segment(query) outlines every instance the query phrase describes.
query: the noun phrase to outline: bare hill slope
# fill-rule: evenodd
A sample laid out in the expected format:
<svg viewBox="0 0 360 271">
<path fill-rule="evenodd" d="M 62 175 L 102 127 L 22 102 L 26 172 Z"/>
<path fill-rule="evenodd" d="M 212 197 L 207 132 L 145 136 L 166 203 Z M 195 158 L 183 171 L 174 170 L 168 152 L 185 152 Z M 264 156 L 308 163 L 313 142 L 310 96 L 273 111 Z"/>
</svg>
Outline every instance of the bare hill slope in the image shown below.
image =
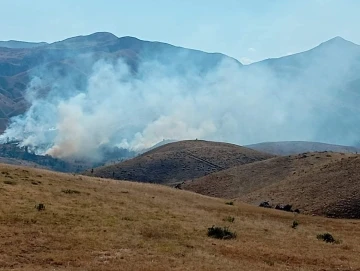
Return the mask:
<svg viewBox="0 0 360 271">
<path fill-rule="evenodd" d="M 336 220 L 300 215 L 295 218 L 293 214 L 254 207 L 239 203 L 232 206 L 226 205 L 224 200 L 207 197 L 193 193 L 156 185 L 114 181 L 100 179 L 4 165 L 0 165 L 0 250 L 0 269 L 21 271 L 46 270 L 98 271 L 127 270 L 161 271 L 170 270 L 351 270 L 360 270 L 360 221 Z M 236 239 L 226 240 L 213 239 L 207 236 L 207 229 L 213 225 L 222 227 L 227 226 L 238 234 Z M 316 235 L 329 231 L 341 244 L 328 244 L 317 239 Z M 300 221 L 297 230 L 290 228 L 294 219 Z M 45 210 L 39 211 L 34 207 L 40 203 L 44 204 Z M 232 223 L 224 220 L 229 216 L 235 218 Z"/>
<path fill-rule="evenodd" d="M 183 188 L 203 194 L 212 196 L 237 199 L 257 205 L 263 201 L 270 201 L 274 204 L 291 204 L 305 213 L 337 217 L 360 218 L 360 212 L 358 207 L 360 202 L 360 156 L 353 154 L 345 154 L 324 152 L 322 153 L 307 153 L 294 156 L 280 157 L 232 168 L 212 174 L 185 184 Z"/>
<path fill-rule="evenodd" d="M 238 165 L 250 163 L 270 158 L 274 156 L 231 144 L 197 140 L 190 140 L 172 143 L 161 146 L 143 154 L 137 157 L 118 164 L 96 168 L 92 174 L 89 169 L 85 174 L 100 177 L 119 179 L 166 184 L 180 182 L 185 180 L 197 178 L 215 172 Z"/>
</svg>

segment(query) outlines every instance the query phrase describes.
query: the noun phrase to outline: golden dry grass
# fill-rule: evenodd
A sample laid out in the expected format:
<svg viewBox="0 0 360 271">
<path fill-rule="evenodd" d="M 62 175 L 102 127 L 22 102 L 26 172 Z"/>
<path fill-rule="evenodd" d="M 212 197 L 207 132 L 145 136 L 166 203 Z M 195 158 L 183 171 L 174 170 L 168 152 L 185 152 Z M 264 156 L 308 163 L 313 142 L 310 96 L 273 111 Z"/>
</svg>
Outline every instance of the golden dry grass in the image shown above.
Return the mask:
<svg viewBox="0 0 360 271">
<path fill-rule="evenodd" d="M 76 175 L 56 173 L 43 170 L 4 165 L 0 165 L 0 270 L 94 270 L 261 270 L 360 270 L 360 221 L 338 220 L 292 214 L 284 212 L 260 208 L 238 203 L 233 206 L 225 204 L 225 200 L 208 197 L 189 192 L 156 185 L 99 179 Z M 229 240 L 220 240 L 207 237 L 207 228 L 213 226 L 228 226 L 237 233 L 237 239 Z M 341 240 L 341 244 L 328 244 L 316 239 L 316 234 L 330 231 L 337 239 Z M 45 204 L 46 209 L 38 212 L 34 205 L 39 203 Z M 290 228 L 294 219 L 298 220 L 300 224 L 297 229 Z M 226 222 L 222 219 L 229 216 L 235 217 L 234 223 Z"/>
</svg>

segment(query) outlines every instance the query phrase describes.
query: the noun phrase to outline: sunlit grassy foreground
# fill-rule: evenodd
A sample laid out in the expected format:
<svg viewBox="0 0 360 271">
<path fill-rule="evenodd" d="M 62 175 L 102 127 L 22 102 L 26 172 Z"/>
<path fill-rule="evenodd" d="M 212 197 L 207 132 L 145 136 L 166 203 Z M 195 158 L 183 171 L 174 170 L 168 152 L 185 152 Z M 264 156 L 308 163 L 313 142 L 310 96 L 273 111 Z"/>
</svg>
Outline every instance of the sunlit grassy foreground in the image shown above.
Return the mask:
<svg viewBox="0 0 360 271">
<path fill-rule="evenodd" d="M 47 171 L 0 165 L 0 269 L 7 270 L 157 270 L 360 270 L 360 221 L 350 220 L 335 220 L 318 217 L 306 216 L 254 207 L 236 202 L 232 205 L 225 204 L 226 200 L 212 198 L 176 189 L 155 185 L 98 179 L 76 175 L 54 173 Z M 207 237 L 207 230 L 214 225 L 228 228 L 237 235 L 236 239 L 223 240 Z M 334 244 L 326 243 L 317 239 L 317 235 L 330 232 L 340 243 Z M 39 211 L 34 207 L 40 203 L 45 204 L 45 210 Z M 291 228 L 295 219 L 298 223 L 297 229 Z"/>
</svg>

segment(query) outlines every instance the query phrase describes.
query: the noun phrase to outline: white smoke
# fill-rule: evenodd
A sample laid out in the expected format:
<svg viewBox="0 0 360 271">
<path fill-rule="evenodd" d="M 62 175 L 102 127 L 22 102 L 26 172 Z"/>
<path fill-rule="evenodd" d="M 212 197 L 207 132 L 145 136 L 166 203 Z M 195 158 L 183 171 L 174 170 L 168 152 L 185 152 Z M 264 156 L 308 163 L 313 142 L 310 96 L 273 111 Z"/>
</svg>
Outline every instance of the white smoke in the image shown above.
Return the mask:
<svg viewBox="0 0 360 271">
<path fill-rule="evenodd" d="M 285 82 L 266 69 L 248 71 L 229 61 L 225 61 L 205 75 L 200 75 L 190 70 L 185 74 L 180 75 L 166 71 L 167 67 L 155 62 L 148 62 L 141 64 L 136 75 L 131 74 L 128 66 L 121 60 L 114 64 L 101 60 L 94 65 L 85 90 L 77 89 L 69 84 L 61 85 L 50 85 L 50 90 L 44 96 L 37 93 L 49 83 L 40 78 L 46 78 L 46 71 L 41 77 L 34 77 L 29 86 L 26 97 L 31 106 L 24 115 L 13 118 L 9 127 L 1 137 L 2 141 L 7 138 L 20 140 L 21 144 L 40 148 L 43 152 L 59 158 L 78 157 L 91 159 L 97 157 L 99 148 L 105 145 L 116 146 L 136 150 L 148 148 L 165 139 L 181 140 L 194 138 L 230 142 L 238 144 L 248 144 L 266 141 L 297 140 L 321 140 L 317 127 L 319 121 L 314 116 L 314 109 L 331 107 L 334 101 L 327 88 L 318 90 L 314 96 L 314 86 L 310 87 L 308 82 Z M 347 142 L 330 142 L 334 143 L 349 143 Z"/>
</svg>

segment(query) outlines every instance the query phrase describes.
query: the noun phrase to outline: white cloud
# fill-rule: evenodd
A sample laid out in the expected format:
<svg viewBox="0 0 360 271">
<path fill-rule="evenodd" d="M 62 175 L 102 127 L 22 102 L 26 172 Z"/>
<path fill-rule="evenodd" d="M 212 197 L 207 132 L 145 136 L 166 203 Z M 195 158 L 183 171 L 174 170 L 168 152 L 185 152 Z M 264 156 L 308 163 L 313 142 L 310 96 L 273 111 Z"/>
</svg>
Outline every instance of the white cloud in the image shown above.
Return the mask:
<svg viewBox="0 0 360 271">
<path fill-rule="evenodd" d="M 247 49 L 249 50 L 248 51 L 252 53 L 256 52 L 256 49 L 251 47 Z"/>
<path fill-rule="evenodd" d="M 240 60 L 241 63 L 247 65 L 247 64 L 251 64 L 251 63 L 255 62 L 255 61 L 247 57 L 241 57 Z"/>
</svg>

